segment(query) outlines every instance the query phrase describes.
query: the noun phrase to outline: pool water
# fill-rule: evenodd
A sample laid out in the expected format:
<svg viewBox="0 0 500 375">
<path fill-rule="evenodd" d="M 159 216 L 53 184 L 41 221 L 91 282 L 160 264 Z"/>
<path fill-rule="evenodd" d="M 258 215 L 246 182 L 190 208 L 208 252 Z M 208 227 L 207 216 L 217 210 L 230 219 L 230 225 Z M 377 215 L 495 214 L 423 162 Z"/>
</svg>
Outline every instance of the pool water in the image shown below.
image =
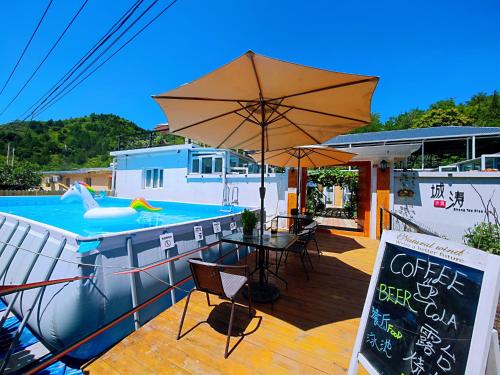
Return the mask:
<svg viewBox="0 0 500 375">
<path fill-rule="evenodd" d="M 57 227 L 86 237 L 103 234 L 180 223 L 218 217 L 240 212 L 244 209 L 236 206 L 226 207 L 211 205 L 207 205 L 160 201 L 148 201 L 152 206 L 163 208 L 157 212 L 141 212 L 137 215 L 126 218 L 104 220 L 88 220 L 83 217 L 85 210 L 80 202 L 67 203 L 61 201 L 59 196 L 27 197 L 20 197 L 0 197 L 0 212 L 9 213 Z M 105 197 L 96 199 L 101 207 L 128 207 L 132 199 Z"/>
</svg>

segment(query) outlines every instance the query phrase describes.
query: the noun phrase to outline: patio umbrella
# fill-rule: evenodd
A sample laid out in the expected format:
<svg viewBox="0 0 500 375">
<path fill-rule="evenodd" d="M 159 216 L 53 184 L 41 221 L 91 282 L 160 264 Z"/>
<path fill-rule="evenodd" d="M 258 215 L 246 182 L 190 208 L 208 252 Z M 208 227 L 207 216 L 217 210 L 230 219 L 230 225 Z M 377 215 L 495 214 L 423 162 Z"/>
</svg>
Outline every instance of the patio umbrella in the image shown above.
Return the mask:
<svg viewBox="0 0 500 375">
<path fill-rule="evenodd" d="M 171 132 L 216 147 L 250 150 L 262 150 L 262 159 L 266 151 L 308 144 L 318 144 L 370 122 L 370 106 L 373 93 L 378 81 L 378 77 L 347 74 L 318 69 L 286 62 L 256 54 L 251 50 L 235 60 L 196 80 L 175 89 L 153 97 L 166 114 Z M 265 196 L 264 177 L 264 168 L 261 168 L 260 189 L 261 235 L 264 228 L 264 200 Z"/>
<path fill-rule="evenodd" d="M 264 163 L 281 167 L 297 167 L 298 173 L 298 179 L 296 199 L 296 206 L 300 209 L 299 205 L 301 190 L 301 180 L 300 167 L 311 168 L 315 168 L 339 165 L 343 165 L 349 162 L 356 154 L 342 151 L 326 146 L 300 146 L 282 150 L 268 151 L 264 157 Z M 260 152 L 250 155 L 256 162 L 260 163 L 263 155 Z"/>
</svg>

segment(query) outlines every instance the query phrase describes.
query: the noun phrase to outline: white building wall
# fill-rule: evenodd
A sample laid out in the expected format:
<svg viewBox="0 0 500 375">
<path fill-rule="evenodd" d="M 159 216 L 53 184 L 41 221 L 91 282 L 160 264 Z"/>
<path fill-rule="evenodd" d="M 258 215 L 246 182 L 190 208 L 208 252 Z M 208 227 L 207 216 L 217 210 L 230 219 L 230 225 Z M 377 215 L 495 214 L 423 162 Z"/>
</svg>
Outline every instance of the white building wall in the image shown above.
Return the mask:
<svg viewBox="0 0 500 375">
<path fill-rule="evenodd" d="M 188 174 L 189 154 L 188 149 L 181 149 L 158 152 L 134 153 L 116 156 L 116 169 L 115 196 L 127 198 L 143 197 L 147 199 L 218 205 L 222 205 L 224 184 L 222 175 L 211 174 L 207 175 L 195 174 Z M 265 208 L 269 219 L 279 213 L 285 213 L 287 209 L 287 194 L 288 178 L 287 173 L 271 173 L 266 175 L 266 190 Z M 238 206 L 260 207 L 259 189 L 260 183 L 260 174 L 238 175 L 226 174 L 227 186 L 231 189 L 238 187 Z M 144 188 L 143 170 L 148 168 L 159 168 L 164 170 L 163 188 Z"/>
<path fill-rule="evenodd" d="M 465 232 L 476 224 L 486 221 L 486 210 L 484 205 L 488 206 L 487 210 L 491 212 L 495 210 L 500 214 L 500 172 L 394 172 L 394 211 L 426 229 L 455 241 L 462 242 Z M 415 194 L 411 197 L 398 194 L 403 189 L 409 189 Z"/>
</svg>

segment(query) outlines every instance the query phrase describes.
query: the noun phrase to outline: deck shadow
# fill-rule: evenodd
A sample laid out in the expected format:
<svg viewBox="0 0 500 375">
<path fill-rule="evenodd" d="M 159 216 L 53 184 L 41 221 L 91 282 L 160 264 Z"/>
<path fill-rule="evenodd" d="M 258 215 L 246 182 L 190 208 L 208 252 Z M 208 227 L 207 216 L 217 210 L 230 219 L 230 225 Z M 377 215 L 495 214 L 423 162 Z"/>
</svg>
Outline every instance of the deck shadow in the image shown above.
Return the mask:
<svg viewBox="0 0 500 375">
<path fill-rule="evenodd" d="M 252 308 L 249 316 L 248 308 L 239 304 L 235 304 L 235 308 L 232 328 L 230 336 L 235 338 L 238 337 L 238 341 L 230 343 L 229 356 L 235 350 L 245 337 L 257 332 L 257 331 L 261 325 L 262 317 L 256 315 L 256 310 Z M 215 331 L 227 337 L 231 308 L 231 302 L 222 302 L 218 304 L 211 310 L 207 319 L 198 322 L 180 335 L 180 340 L 197 329 L 196 328 L 203 324 L 207 324 Z M 255 327 L 250 330 L 247 329 L 255 318 L 257 321 Z M 211 304 L 210 306 L 215 306 Z"/>
<path fill-rule="evenodd" d="M 355 250 L 360 250 L 366 248 L 353 238 L 336 234 L 332 234 L 326 235 L 321 233 L 317 233 L 316 237 L 320 250 L 324 253 L 334 253 L 339 254 L 350 251 Z M 312 251 L 315 251 L 316 249 L 314 241 L 309 244 L 308 248 Z M 336 241 L 333 247 L 332 245 L 332 241 Z"/>
<path fill-rule="evenodd" d="M 280 280 L 270 278 L 270 282 L 272 282 L 280 288 L 281 296 L 274 304 L 256 304 L 257 309 L 285 322 L 293 325 L 305 331 L 333 323 L 357 318 L 361 316 L 370 279 L 370 275 L 332 256 L 323 255 L 319 258 L 311 251 L 311 257 L 315 268 L 309 274 L 310 280 L 307 279 L 298 256 L 291 254 L 286 264 L 281 266 L 279 270 L 279 275 L 288 281 L 288 290 Z"/>
</svg>

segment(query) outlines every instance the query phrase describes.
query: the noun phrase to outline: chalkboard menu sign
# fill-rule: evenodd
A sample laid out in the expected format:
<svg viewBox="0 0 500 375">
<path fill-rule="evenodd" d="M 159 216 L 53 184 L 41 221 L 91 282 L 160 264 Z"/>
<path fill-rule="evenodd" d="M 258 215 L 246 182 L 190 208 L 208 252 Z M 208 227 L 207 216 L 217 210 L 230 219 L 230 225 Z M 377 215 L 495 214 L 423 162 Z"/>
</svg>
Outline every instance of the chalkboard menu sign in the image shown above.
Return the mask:
<svg viewBox="0 0 500 375">
<path fill-rule="evenodd" d="M 470 358 L 481 357 L 480 366 L 485 366 L 489 340 L 488 333 L 482 337 L 485 354 L 477 351 L 481 348 L 475 345 L 481 330 L 488 332 L 492 327 L 495 308 L 498 297 L 498 257 L 435 237 L 409 233 L 388 231 L 382 239 L 359 330 L 351 368 L 355 367 L 359 358 L 371 373 L 392 375 L 449 374 L 464 374 L 469 372 L 472 366 Z M 491 265 L 497 266 L 497 278 L 492 274 Z M 479 330 L 478 321 L 484 326 Z M 492 283 L 488 289 L 487 283 Z"/>
</svg>

